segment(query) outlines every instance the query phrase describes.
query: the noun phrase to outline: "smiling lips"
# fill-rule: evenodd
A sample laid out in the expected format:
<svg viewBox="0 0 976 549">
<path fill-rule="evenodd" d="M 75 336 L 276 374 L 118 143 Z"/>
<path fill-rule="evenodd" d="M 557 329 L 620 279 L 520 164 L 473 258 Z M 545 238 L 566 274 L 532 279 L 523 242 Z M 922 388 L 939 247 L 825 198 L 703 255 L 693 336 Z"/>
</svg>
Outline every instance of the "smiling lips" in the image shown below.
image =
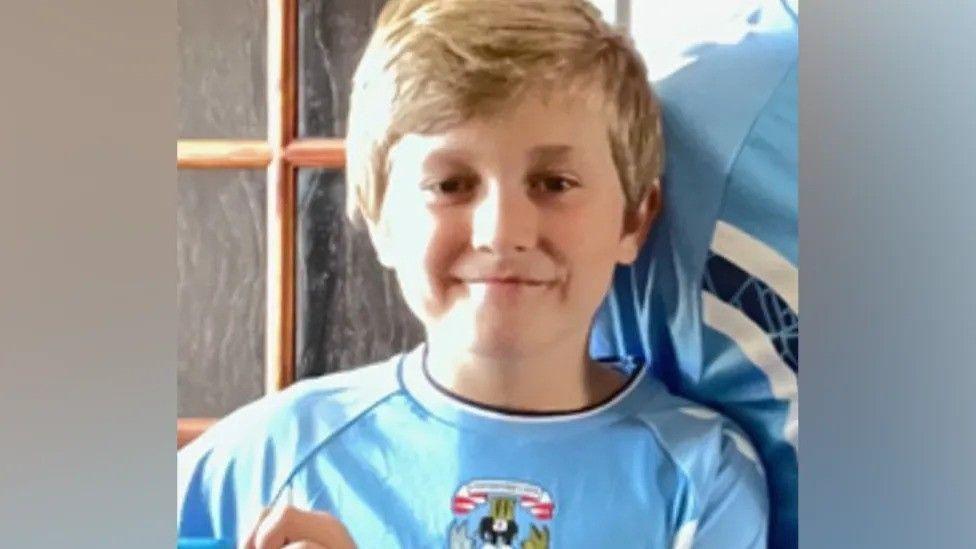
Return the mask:
<svg viewBox="0 0 976 549">
<path fill-rule="evenodd" d="M 539 286 L 544 286 L 550 284 L 548 281 L 543 281 L 524 279 L 513 277 L 485 277 L 487 278 L 470 279 L 464 280 L 464 282 L 471 283 L 496 284 L 505 285 L 516 285 Z"/>
<path fill-rule="evenodd" d="M 555 282 L 549 281 L 528 279 L 511 276 L 490 276 L 488 277 L 470 278 L 458 279 L 459 282 L 463 282 L 469 284 L 482 284 L 503 287 L 515 287 L 519 286 L 540 287 L 551 286 Z"/>
<path fill-rule="evenodd" d="M 477 252 L 465 257 L 454 266 L 449 273 L 454 282 L 497 289 L 542 288 L 554 287 L 564 279 L 555 260 L 539 250 L 531 250 L 525 253 L 503 257 Z"/>
</svg>

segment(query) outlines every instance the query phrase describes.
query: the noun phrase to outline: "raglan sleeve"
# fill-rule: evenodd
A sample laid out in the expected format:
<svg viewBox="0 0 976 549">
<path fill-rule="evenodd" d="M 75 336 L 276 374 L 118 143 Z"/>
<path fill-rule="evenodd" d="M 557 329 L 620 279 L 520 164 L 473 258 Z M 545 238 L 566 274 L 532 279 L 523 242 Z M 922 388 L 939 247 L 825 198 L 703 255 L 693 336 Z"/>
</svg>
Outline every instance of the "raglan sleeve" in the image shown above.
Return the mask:
<svg viewBox="0 0 976 549">
<path fill-rule="evenodd" d="M 696 549 L 758 549 L 767 547 L 769 504 L 766 480 L 759 457 L 746 437 L 731 426 L 722 430 L 719 456 L 703 503 L 701 515 L 697 521 L 688 525 L 684 532 L 680 532 L 675 547 L 692 547 Z"/>
<path fill-rule="evenodd" d="M 275 465 L 275 439 L 269 434 L 268 401 L 262 400 L 250 404 L 228 415 L 177 453 L 177 532 L 179 538 L 209 538 L 233 540 L 238 537 L 240 526 L 250 520 L 250 515 L 256 515 L 274 495 L 276 478 Z"/>
</svg>

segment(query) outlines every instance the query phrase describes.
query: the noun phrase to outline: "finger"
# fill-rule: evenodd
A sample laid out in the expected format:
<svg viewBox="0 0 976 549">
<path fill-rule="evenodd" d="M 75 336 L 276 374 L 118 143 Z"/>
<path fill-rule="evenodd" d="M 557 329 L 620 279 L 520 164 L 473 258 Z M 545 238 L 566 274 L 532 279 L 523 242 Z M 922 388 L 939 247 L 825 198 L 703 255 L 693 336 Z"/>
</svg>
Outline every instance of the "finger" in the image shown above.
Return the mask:
<svg viewBox="0 0 976 549">
<path fill-rule="evenodd" d="M 300 541 L 288 544 L 282 549 L 330 549 L 314 542 L 306 541 Z"/>
<path fill-rule="evenodd" d="M 255 519 L 247 537 L 238 545 L 239 549 L 255 549 L 255 536 L 258 528 L 267 515 L 271 512 L 271 508 L 266 506 Z"/>
<path fill-rule="evenodd" d="M 254 541 L 256 549 L 279 549 L 288 542 L 307 541 L 316 543 L 330 549 L 355 549 L 356 546 L 347 530 L 338 519 L 327 513 L 311 511 L 303 511 L 287 505 L 273 510 L 258 526 Z"/>
<path fill-rule="evenodd" d="M 292 519 L 291 508 L 285 505 L 278 505 L 271 508 L 269 513 L 258 524 L 254 534 L 254 549 L 280 549 L 290 541 L 302 539 L 298 536 L 290 535 L 288 521 Z"/>
</svg>

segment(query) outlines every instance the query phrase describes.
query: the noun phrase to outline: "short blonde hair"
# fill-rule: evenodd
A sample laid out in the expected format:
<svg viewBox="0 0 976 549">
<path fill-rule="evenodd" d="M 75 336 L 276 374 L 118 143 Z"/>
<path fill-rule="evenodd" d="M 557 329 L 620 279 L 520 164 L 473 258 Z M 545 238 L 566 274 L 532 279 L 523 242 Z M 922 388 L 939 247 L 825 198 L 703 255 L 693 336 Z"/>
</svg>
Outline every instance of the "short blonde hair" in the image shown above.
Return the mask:
<svg viewBox="0 0 976 549">
<path fill-rule="evenodd" d="M 659 108 L 647 78 L 646 69 L 630 39 L 604 22 L 597 10 L 585 0 L 390 0 L 381 13 L 353 80 L 346 145 L 347 213 L 354 222 L 360 213 L 368 222 L 378 223 L 389 172 L 388 151 L 404 134 L 433 134 L 504 107 L 521 94 L 531 90 L 566 90 L 570 84 L 600 84 L 609 116 L 608 136 L 614 161 L 629 208 L 635 206 L 658 180 L 663 166 L 663 142 Z"/>
</svg>

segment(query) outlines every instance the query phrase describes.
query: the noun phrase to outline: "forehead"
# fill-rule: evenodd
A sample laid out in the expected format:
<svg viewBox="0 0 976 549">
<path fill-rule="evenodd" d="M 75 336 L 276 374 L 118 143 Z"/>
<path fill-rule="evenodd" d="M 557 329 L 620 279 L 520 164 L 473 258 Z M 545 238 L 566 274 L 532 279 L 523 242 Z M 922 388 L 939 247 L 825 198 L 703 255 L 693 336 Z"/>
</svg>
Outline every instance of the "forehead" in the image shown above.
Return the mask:
<svg viewBox="0 0 976 549">
<path fill-rule="evenodd" d="M 520 158 L 530 163 L 564 161 L 598 163 L 611 157 L 608 134 L 609 118 L 602 95 L 587 89 L 571 93 L 551 93 L 545 96 L 537 92 L 529 93 L 488 114 L 478 116 L 441 132 L 425 134 L 412 133 L 403 136 L 390 151 L 391 169 L 396 170 L 399 164 L 408 164 L 420 168 L 422 164 L 468 164 L 474 162 L 502 160 L 509 165 Z"/>
</svg>

